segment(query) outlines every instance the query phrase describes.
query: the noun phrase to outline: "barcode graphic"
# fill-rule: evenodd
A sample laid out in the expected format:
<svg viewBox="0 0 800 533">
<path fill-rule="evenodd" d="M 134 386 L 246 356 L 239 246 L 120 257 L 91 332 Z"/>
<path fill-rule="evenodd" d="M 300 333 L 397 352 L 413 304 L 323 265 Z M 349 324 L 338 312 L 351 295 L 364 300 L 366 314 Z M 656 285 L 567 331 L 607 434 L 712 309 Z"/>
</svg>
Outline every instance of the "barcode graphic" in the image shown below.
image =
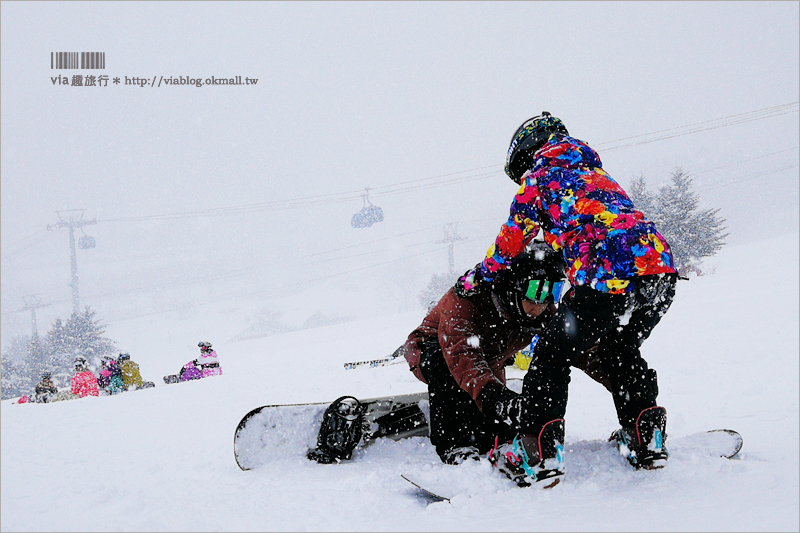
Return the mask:
<svg viewBox="0 0 800 533">
<path fill-rule="evenodd" d="M 105 69 L 105 52 L 51 52 L 51 69 Z"/>
</svg>

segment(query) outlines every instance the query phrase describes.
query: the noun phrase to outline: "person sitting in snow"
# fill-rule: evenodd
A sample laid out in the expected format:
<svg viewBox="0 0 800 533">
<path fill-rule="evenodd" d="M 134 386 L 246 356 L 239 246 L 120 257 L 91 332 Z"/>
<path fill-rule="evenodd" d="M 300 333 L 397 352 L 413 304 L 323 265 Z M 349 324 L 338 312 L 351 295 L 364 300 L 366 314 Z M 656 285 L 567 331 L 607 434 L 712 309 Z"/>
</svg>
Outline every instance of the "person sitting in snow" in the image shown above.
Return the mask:
<svg viewBox="0 0 800 533">
<path fill-rule="evenodd" d="M 125 391 L 122 372 L 120 366 L 114 358 L 105 355 L 101 360 L 101 369 L 99 373 L 98 383 L 101 389 L 108 395 L 114 395 Z"/>
<path fill-rule="evenodd" d="M 79 397 L 94 396 L 99 396 L 98 381 L 94 374 L 89 370 L 86 358 L 82 356 L 78 356 L 75 360 L 75 369 L 76 373 L 71 379 L 71 393 Z"/>
<path fill-rule="evenodd" d="M 223 374 L 217 356 L 216 351 L 212 350 L 212 344 L 208 342 L 199 342 L 198 345 L 201 351 L 200 357 L 189 362 L 182 368 L 179 374 L 180 381 L 186 381 Z"/>
<path fill-rule="evenodd" d="M 51 402 L 58 391 L 51 379 L 52 374 L 48 371 L 41 373 L 41 380 L 35 387 L 35 398 L 37 403 L 47 403 Z"/>
<path fill-rule="evenodd" d="M 407 339 L 404 348 L 404 355 L 414 375 L 428 385 L 430 408 L 430 439 L 442 461 L 448 464 L 459 464 L 467 458 L 478 458 L 502 443 L 512 439 L 518 432 L 518 414 L 513 401 L 520 395 L 506 387 L 505 366 L 543 330 L 554 316 L 565 282 L 564 264 L 560 257 L 542 243 L 535 243 L 518 257 L 517 262 L 504 278 L 471 298 L 458 297 L 453 287 L 444 295 Z M 610 390 L 610 386 L 591 348 L 572 360 L 572 364 Z"/>
<path fill-rule="evenodd" d="M 152 386 L 152 382 L 145 382 L 141 376 L 138 364 L 132 361 L 128 352 L 118 354 L 117 363 L 120 368 L 124 390 L 129 391 Z"/>
</svg>

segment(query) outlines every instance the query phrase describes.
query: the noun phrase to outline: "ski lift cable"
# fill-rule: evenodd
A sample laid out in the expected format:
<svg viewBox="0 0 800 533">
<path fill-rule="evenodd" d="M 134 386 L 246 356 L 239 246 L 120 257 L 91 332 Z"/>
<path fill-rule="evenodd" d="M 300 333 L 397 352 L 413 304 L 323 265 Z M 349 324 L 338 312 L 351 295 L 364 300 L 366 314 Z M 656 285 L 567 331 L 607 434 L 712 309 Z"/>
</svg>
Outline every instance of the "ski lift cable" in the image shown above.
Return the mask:
<svg viewBox="0 0 800 533">
<path fill-rule="evenodd" d="M 208 209 L 199 211 L 98 220 L 101 222 L 118 222 L 175 219 L 179 218 L 251 212 L 270 210 L 282 210 L 313 206 L 322 202 L 329 203 L 347 202 L 360 197 L 361 191 L 346 193 L 334 193 L 289 200 Z M 499 164 L 481 167 L 398 183 L 378 188 L 386 191 L 380 191 L 374 196 L 383 196 L 449 185 L 456 182 L 467 182 L 485 178 L 498 173 L 495 171 L 425 184 L 421 183 L 490 168 L 500 168 Z M 770 118 L 776 115 L 770 113 L 796 107 L 798 102 L 790 103 L 706 121 L 676 128 L 667 129 L 599 144 L 600 146 L 683 128 L 740 117 L 746 117 L 748 121 Z M 24 248 L 7 253 L 2 257 L 7 258 L 40 243 L 41 239 Z M 399 186 L 417 183 L 417 186 L 392 190 Z M 616 150 L 637 145 L 633 144 L 615 147 L 607 150 Z M 732 125 L 740 122 L 730 122 L 722 125 L 716 125 L 708 129 Z M 695 133 L 703 129 L 681 133 L 675 136 Z M 37 235 L 38 232 L 20 240 L 23 241 Z M 751 161 L 758 158 L 751 158 L 741 162 Z M 16 244 L 6 245 L 6 250 Z M 654 142 L 661 139 L 655 139 L 645 142 Z"/>
<path fill-rule="evenodd" d="M 361 191 L 352 191 L 345 193 L 335 193 L 287 200 L 218 208 L 211 208 L 198 211 L 190 211 L 170 214 L 148 215 L 98 220 L 98 222 L 121 222 L 174 219 L 201 216 L 214 216 L 226 214 L 236 214 L 244 212 L 267 211 L 275 211 L 313 206 L 322 203 L 328 204 L 348 202 L 360 198 L 370 199 Z M 390 189 L 385 192 L 373 193 L 372 196 L 383 196 L 437 186 L 443 186 L 451 183 L 471 181 L 484 178 L 497 172 L 485 173 L 475 176 L 468 176 L 464 178 L 455 178 L 436 184 L 425 185 L 403 189 L 391 190 L 399 187 L 403 184 L 413 183 L 466 173 L 476 169 L 461 171 L 438 176 L 389 185 L 376 188 L 369 188 L 370 190 L 383 189 Z"/>
<path fill-rule="evenodd" d="M 705 131 L 797 112 L 798 101 L 789 103 L 672 128 L 600 143 L 595 146 L 606 146 L 628 140 L 656 136 L 655 138 L 606 148 L 605 152 L 618 150 Z M 122 222 L 206 216 L 214 216 L 224 214 L 235 214 L 252 211 L 264 211 L 292 209 L 317 205 L 321 203 L 337 203 L 351 201 L 364 195 L 361 191 L 342 192 L 278 201 L 205 209 L 201 211 L 190 211 L 170 214 L 150 215 L 99 220 L 103 222 Z M 477 176 L 468 176 L 462 179 L 454 176 L 491 168 L 496 169 L 503 167 L 495 164 L 392 184 L 373 188 L 376 197 L 448 185 L 452 183 L 474 179 L 485 179 L 491 173 L 483 173 Z M 670 132 L 676 132 L 666 135 L 657 135 Z M 403 186 L 415 184 L 412 188 Z M 422 182 L 432 182 L 426 186 Z"/>
<path fill-rule="evenodd" d="M 728 164 L 713 168 L 690 173 L 692 177 L 709 172 L 722 169 L 740 165 L 744 163 L 787 152 L 797 150 L 800 146 L 794 146 L 794 147 L 758 156 Z"/>
<path fill-rule="evenodd" d="M 607 148 L 606 152 L 624 149 L 710 130 L 797 112 L 798 101 L 708 120 L 686 125 L 599 143 L 596 147 L 612 145 L 627 140 L 658 136 L 654 138 Z M 180 213 L 111 219 L 105 219 L 104 222 L 116 222 L 191 217 L 202 215 L 208 216 L 255 211 L 291 209 L 316 205 L 322 202 L 335 203 L 350 201 L 363 195 L 362 191 L 341 192 L 287 200 L 208 209 L 201 211 L 191 211 Z M 490 168 L 497 169 L 502 165 L 489 165 L 391 184 L 386 186 L 371 188 L 377 192 L 373 196 L 383 196 L 448 185 L 452 183 L 469 179 L 485 179 L 490 173 L 464 178 L 453 178 L 456 176 Z M 426 188 L 422 182 L 432 182 Z M 412 188 L 403 186 L 415 184 Z"/>
<path fill-rule="evenodd" d="M 33 233 L 26 236 L 13 241 L 0 248 L 0 251 L 7 250 L 10 248 L 14 248 L 25 243 L 29 240 L 37 237 L 41 237 L 45 235 L 49 235 L 53 232 L 50 232 L 45 229 L 40 229 Z"/>
<path fill-rule="evenodd" d="M 771 113 L 787 110 L 793 107 L 797 108 L 800 101 L 798 101 L 788 103 L 770 107 L 727 116 L 715 119 L 711 119 L 699 122 L 651 132 L 599 143 L 595 146 L 599 147 L 619 142 L 655 135 L 676 130 L 680 130 L 714 122 L 725 121 L 729 119 L 735 119 L 738 117 L 747 117 L 753 115 L 759 115 L 756 120 L 773 116 L 778 116 Z M 760 116 L 766 114 L 768 116 Z"/>
<path fill-rule="evenodd" d="M 747 177 L 733 181 L 727 182 L 697 190 L 696 192 L 702 192 L 732 185 L 755 179 L 763 176 L 777 174 L 784 171 L 800 167 L 798 164 L 794 164 L 775 169 L 767 170 L 763 172 L 747 176 Z"/>
<path fill-rule="evenodd" d="M 797 112 L 797 110 L 792 110 L 767 116 L 759 117 L 744 118 L 726 123 L 709 126 L 701 128 L 696 128 L 686 131 L 667 135 L 663 135 L 652 139 L 639 141 L 618 146 L 604 149 L 604 152 L 610 152 L 626 148 L 648 144 L 654 142 L 675 138 L 687 135 L 734 125 L 773 117 Z"/>
<path fill-rule="evenodd" d="M 2 256 L 3 259 L 8 259 L 17 255 L 22 252 L 31 248 L 51 238 L 54 234 L 48 232 L 47 234 L 41 236 L 36 240 L 22 247 L 17 249 L 13 249 L 15 247 L 11 245 L 7 245 L 6 249 L 12 248 L 12 250 L 5 253 Z"/>
</svg>

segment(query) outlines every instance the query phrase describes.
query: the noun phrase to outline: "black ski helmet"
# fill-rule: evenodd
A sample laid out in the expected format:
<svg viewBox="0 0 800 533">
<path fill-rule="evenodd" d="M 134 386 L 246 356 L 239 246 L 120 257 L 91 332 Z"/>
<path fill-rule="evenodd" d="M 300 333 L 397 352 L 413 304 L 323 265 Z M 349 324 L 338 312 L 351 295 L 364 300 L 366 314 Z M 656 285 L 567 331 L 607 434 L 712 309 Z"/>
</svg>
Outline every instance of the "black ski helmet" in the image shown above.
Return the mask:
<svg viewBox="0 0 800 533">
<path fill-rule="evenodd" d="M 522 306 L 522 302 L 530 280 L 545 280 L 556 282 L 565 280 L 565 264 L 562 256 L 543 242 L 537 242 L 532 244 L 516 258 L 514 262 L 492 286 L 492 289 L 513 314 L 524 319 L 529 319 Z"/>
<path fill-rule="evenodd" d="M 516 131 L 512 137 L 507 154 L 505 169 L 506 174 L 515 182 L 520 185 L 523 174 L 533 166 L 533 154 L 541 148 L 553 132 L 568 135 L 568 131 L 561 120 L 552 116 L 548 111 L 543 111 L 541 115 L 526 120 Z"/>
<path fill-rule="evenodd" d="M 76 371 L 83 371 L 87 369 L 88 363 L 87 359 L 83 356 L 77 356 L 74 361 L 74 367 Z"/>
</svg>

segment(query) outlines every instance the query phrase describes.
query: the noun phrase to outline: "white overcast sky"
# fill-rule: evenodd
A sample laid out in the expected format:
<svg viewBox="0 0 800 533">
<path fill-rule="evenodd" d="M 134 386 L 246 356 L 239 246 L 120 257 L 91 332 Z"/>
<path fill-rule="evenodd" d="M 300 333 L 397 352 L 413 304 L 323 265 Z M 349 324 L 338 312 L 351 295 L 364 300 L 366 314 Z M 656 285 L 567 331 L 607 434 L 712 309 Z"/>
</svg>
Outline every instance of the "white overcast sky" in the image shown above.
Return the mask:
<svg viewBox="0 0 800 533">
<path fill-rule="evenodd" d="M 100 294 L 112 287 L 178 283 L 187 269 L 201 277 L 264 265 L 274 278 L 292 278 L 292 256 L 364 244 L 360 240 L 377 237 L 395 241 L 410 232 L 456 220 L 462 233 L 478 239 L 458 260 L 457 268 L 477 262 L 506 215 L 515 187 L 501 172 L 510 135 L 522 121 L 546 109 L 564 120 L 571 134 L 597 148 L 608 173 L 624 186 L 641 174 L 655 187 L 679 166 L 693 175 L 704 206 L 721 208 L 734 244 L 798 230 L 798 2 L 14 2 L 2 1 L 1 63 L 2 323 L 25 326 L 22 296 L 40 293 L 63 317 L 69 310 L 69 262 L 66 230 L 47 231 L 59 211 L 82 208 L 98 223 L 83 229 L 97 239 L 97 249 L 79 251 L 83 292 Z M 256 86 L 124 86 L 125 77 L 258 78 Z M 106 70 L 50 70 L 50 52 L 105 52 Z M 357 193 L 367 187 L 386 214 L 386 221 L 363 231 L 349 227 L 350 216 L 364 205 Z M 105 87 L 73 87 L 51 83 L 54 76 L 79 74 L 118 76 L 124 83 Z M 149 217 L 194 212 L 214 214 L 231 207 L 226 215 L 170 219 Z M 410 239 L 400 246 L 409 253 L 419 244 Z M 305 208 L 289 202 L 312 197 Z M 270 211 L 268 201 L 286 209 Z M 322 205 L 323 196 L 340 201 Z M 440 260 L 426 274 L 442 269 Z"/>
</svg>

